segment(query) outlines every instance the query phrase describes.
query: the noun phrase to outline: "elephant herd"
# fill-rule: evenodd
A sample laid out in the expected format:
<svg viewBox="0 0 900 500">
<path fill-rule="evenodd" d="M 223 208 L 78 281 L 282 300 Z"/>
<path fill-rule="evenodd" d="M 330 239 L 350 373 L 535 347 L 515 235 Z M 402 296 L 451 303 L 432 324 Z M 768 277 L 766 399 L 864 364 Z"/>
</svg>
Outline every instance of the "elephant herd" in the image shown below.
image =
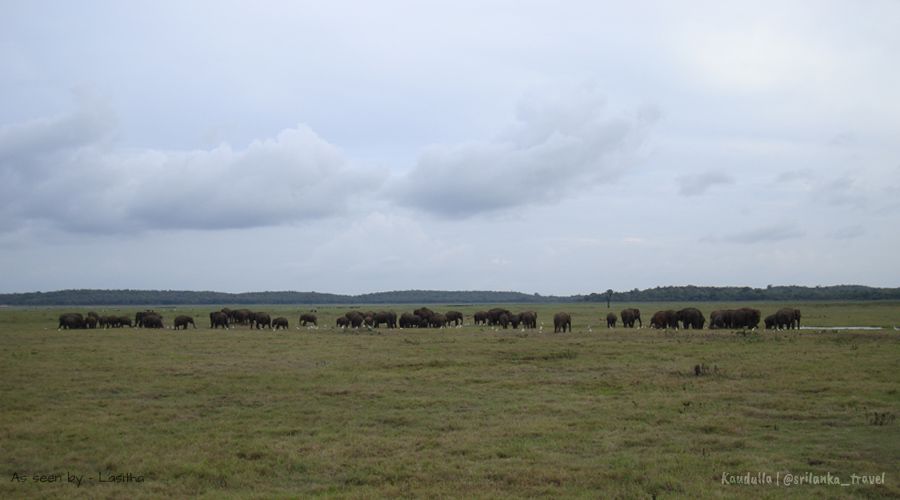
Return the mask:
<svg viewBox="0 0 900 500">
<path fill-rule="evenodd" d="M 106 315 L 102 316 L 92 311 L 84 315 L 80 313 L 64 313 L 59 316 L 58 330 L 65 329 L 83 329 L 106 328 L 138 327 L 143 328 L 160 329 L 164 328 L 163 318 L 161 314 L 151 310 L 136 312 L 133 322 L 130 316 Z M 181 315 L 174 318 L 173 329 L 185 329 L 190 325 L 196 328 L 193 318 L 189 316 Z"/>
<path fill-rule="evenodd" d="M 385 325 L 389 328 L 440 328 L 463 325 L 464 315 L 459 311 L 436 312 L 426 307 L 415 309 L 412 313 L 406 312 L 402 313 L 397 321 L 396 313 L 390 312 L 367 312 L 351 311 L 336 319 L 336 326 L 340 328 L 357 328 L 361 326 L 376 327 Z M 507 309 L 498 307 L 485 311 L 478 311 L 473 314 L 473 323 L 477 326 L 488 326 L 505 329 L 510 328 L 536 329 L 538 325 L 538 316 L 536 311 L 526 311 L 514 313 Z M 554 317 L 554 332 L 560 332 L 571 331 L 571 316 L 567 313 L 557 313 Z"/>
<path fill-rule="evenodd" d="M 459 311 L 436 312 L 426 307 L 415 309 L 412 313 L 407 312 L 402 313 L 395 325 L 396 314 L 392 312 L 371 312 L 363 313 L 356 311 L 351 311 L 336 319 L 336 326 L 342 328 L 357 328 L 361 326 L 378 327 L 383 324 L 390 328 L 439 328 L 463 325 L 464 315 Z M 536 329 L 538 325 L 538 316 L 536 311 L 526 311 L 514 313 L 507 309 L 498 307 L 485 311 L 478 311 L 473 314 L 473 323 L 477 326 L 488 326 L 505 329 L 510 328 Z M 567 313 L 557 313 L 554 317 L 554 332 L 560 332 L 571 331 L 571 316 Z"/>
<path fill-rule="evenodd" d="M 537 328 L 537 313 L 534 311 L 526 311 L 518 313 L 513 313 L 505 308 L 494 308 L 487 311 L 478 311 L 473 316 L 474 325 L 478 325 L 507 328 L 510 326 L 515 329 L 521 327 L 531 329 Z"/>
<path fill-rule="evenodd" d="M 786 308 L 782 308 L 774 314 L 767 316 L 764 320 L 766 330 L 767 329 L 787 329 L 800 328 L 801 313 L 799 309 Z"/>
<path fill-rule="evenodd" d="M 761 313 L 758 309 L 743 308 L 734 310 L 721 310 L 713 311 L 710 315 L 710 328 L 730 328 L 735 329 L 739 328 L 752 329 L 759 327 Z M 801 311 L 798 309 L 785 307 L 763 319 L 765 329 L 800 329 Z"/>
<path fill-rule="evenodd" d="M 398 316 L 394 311 L 349 311 L 335 319 L 335 326 L 339 328 L 440 328 L 463 325 L 464 315 L 458 311 L 437 312 L 422 306 L 411 313 L 405 312 Z M 64 313 L 59 316 L 59 329 L 119 328 L 123 326 L 160 329 L 165 327 L 162 315 L 152 310 L 136 312 L 133 322 L 129 316 L 101 316 L 94 312 L 82 313 Z M 248 309 L 223 309 L 209 313 L 210 329 L 231 328 L 241 325 L 254 329 L 289 329 L 289 320 L 284 317 L 271 317 L 267 312 L 255 312 Z M 530 310 L 516 313 L 500 307 L 474 313 L 473 324 L 505 329 L 509 327 L 531 329 L 537 328 L 538 313 Z M 653 313 L 649 327 L 657 329 L 703 329 L 707 322 L 706 318 L 698 308 L 689 307 L 679 310 L 664 310 Z M 759 327 L 761 313 L 757 308 L 718 309 L 709 314 L 709 329 L 754 329 Z M 791 329 L 800 327 L 801 314 L 799 309 L 783 308 L 763 319 L 765 329 Z M 620 317 L 611 312 L 606 316 L 607 328 L 615 328 L 620 318 L 625 328 L 643 327 L 640 310 L 635 308 L 621 310 Z M 554 332 L 572 331 L 571 314 L 561 312 L 553 315 Z M 197 328 L 192 316 L 180 315 L 173 319 L 173 329 Z M 318 326 L 318 316 L 311 311 L 299 315 L 299 326 Z"/>
<path fill-rule="evenodd" d="M 699 309 L 692 307 L 676 310 L 665 310 L 654 313 L 650 321 L 650 327 L 658 329 L 703 329 L 707 319 Z M 754 329 L 759 327 L 761 312 L 757 309 L 747 308 L 717 310 L 711 311 L 709 318 L 709 329 Z M 775 313 L 766 317 L 764 321 L 765 329 L 791 329 L 800 327 L 801 313 L 799 309 L 789 308 L 782 308 Z M 621 312 L 623 326 L 630 328 L 634 327 L 635 320 L 640 324 L 640 311 L 636 309 L 626 309 Z M 614 313 L 608 313 L 607 318 L 607 327 L 614 328 L 618 319 Z"/>
<path fill-rule="evenodd" d="M 394 311 L 349 311 L 336 319 L 335 326 L 339 328 L 358 328 L 362 327 L 377 328 L 383 326 L 389 328 L 441 328 L 453 326 L 463 326 L 463 314 L 458 311 L 437 312 L 422 306 L 411 313 L 405 312 L 398 317 Z"/>
<path fill-rule="evenodd" d="M 106 328 L 128 326 L 132 326 L 130 317 L 126 316 L 99 316 L 94 312 L 90 312 L 85 316 L 79 313 L 64 313 L 59 316 L 59 320 L 58 329 Z"/>
<path fill-rule="evenodd" d="M 271 315 L 265 312 L 255 312 L 248 309 L 239 309 L 233 310 L 228 308 L 224 308 L 218 311 L 209 312 L 210 326 L 211 329 L 221 328 L 228 329 L 239 325 L 248 326 L 252 329 L 258 329 L 267 328 L 276 330 L 289 328 L 289 322 L 287 318 L 283 317 L 278 317 L 272 318 Z M 305 314 L 300 317 L 301 323 L 305 324 L 305 321 L 311 321 L 315 325 L 316 319 L 315 315 L 307 315 Z"/>
</svg>

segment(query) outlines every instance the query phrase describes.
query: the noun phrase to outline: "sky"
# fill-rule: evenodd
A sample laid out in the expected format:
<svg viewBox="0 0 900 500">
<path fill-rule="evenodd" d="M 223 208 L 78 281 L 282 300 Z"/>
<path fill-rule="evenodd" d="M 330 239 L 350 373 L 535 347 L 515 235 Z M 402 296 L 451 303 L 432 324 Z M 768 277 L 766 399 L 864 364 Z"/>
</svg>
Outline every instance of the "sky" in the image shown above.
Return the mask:
<svg viewBox="0 0 900 500">
<path fill-rule="evenodd" d="M 738 286 L 855 284 L 900 287 L 900 29 L 899 1 L 497 1 L 116 1 L 0 1 L 0 293 L 79 288 L 244 291 L 289 290 L 355 294 L 404 289 L 499 290 L 564 295 L 675 285 Z"/>
</svg>

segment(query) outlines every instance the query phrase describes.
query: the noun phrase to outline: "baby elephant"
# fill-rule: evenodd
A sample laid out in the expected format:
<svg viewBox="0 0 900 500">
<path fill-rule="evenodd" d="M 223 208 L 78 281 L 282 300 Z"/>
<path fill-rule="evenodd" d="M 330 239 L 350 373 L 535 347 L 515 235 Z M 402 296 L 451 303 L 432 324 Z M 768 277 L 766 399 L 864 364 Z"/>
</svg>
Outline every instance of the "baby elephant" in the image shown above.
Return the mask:
<svg viewBox="0 0 900 500">
<path fill-rule="evenodd" d="M 610 312 L 606 317 L 607 323 L 608 328 L 615 328 L 616 324 L 618 318 L 617 318 L 616 314 Z"/>
<path fill-rule="evenodd" d="M 272 320 L 272 328 L 277 331 L 279 328 L 284 329 L 289 329 L 289 324 L 287 319 L 283 317 L 278 317 Z"/>
<path fill-rule="evenodd" d="M 181 316 L 177 316 L 174 320 L 174 329 L 178 330 L 179 329 L 187 329 L 187 325 L 189 324 L 196 328 L 196 326 L 192 317 L 183 315 Z"/>
</svg>

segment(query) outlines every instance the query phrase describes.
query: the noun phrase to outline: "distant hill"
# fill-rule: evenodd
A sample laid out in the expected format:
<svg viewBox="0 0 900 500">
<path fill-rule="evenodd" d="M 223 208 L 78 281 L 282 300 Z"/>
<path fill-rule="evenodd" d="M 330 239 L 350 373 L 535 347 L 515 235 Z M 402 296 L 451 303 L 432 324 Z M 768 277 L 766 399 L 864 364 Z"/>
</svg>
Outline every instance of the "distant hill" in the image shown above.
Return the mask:
<svg viewBox="0 0 900 500">
<path fill-rule="evenodd" d="M 312 292 L 276 291 L 241 293 L 228 293 L 208 291 L 146 290 L 112 290 L 79 289 L 47 292 L 0 294 L 0 305 L 17 306 L 181 305 L 292 304 L 326 305 L 333 304 L 478 304 L 592 302 L 607 302 L 607 293 L 592 293 L 588 295 L 552 296 L 506 291 L 453 291 L 419 290 L 393 291 L 354 295 L 346 295 Z M 772 301 L 887 300 L 900 300 L 900 288 L 877 288 L 854 285 L 840 285 L 826 287 L 770 286 L 764 289 L 745 287 L 718 287 L 672 286 L 612 293 L 610 299 L 617 303 L 640 302 Z"/>
<path fill-rule="evenodd" d="M 502 291 L 449 291 L 415 290 L 382 292 L 357 295 L 344 295 L 313 292 L 279 291 L 240 293 L 228 293 L 209 291 L 143 290 L 110 290 L 78 289 L 47 292 L 0 294 L 0 305 L 17 306 L 52 306 L 137 305 L 274 304 L 314 304 L 319 305 L 340 304 L 454 304 L 491 303 L 549 303 L 578 300 L 571 297 L 554 297 Z"/>
<path fill-rule="evenodd" d="M 788 301 L 873 300 L 900 300 L 900 288 L 877 288 L 855 285 L 837 285 L 820 287 L 786 286 L 769 286 L 763 289 L 747 287 L 714 287 L 676 286 L 658 287 L 651 289 L 620 292 L 613 292 L 610 299 L 614 302 L 690 302 L 723 301 L 731 302 L 744 301 Z M 581 300 L 592 302 L 606 302 L 608 293 L 592 293 L 581 298 Z"/>
</svg>

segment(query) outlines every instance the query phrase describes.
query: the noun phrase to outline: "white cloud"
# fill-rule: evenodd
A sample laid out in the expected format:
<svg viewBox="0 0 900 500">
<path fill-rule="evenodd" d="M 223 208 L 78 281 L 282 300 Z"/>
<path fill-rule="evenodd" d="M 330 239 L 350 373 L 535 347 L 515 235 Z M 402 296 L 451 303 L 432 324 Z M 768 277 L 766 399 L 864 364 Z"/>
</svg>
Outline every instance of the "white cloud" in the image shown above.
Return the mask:
<svg viewBox="0 0 900 500">
<path fill-rule="evenodd" d="M 444 216 L 467 216 L 525 205 L 553 203 L 587 188 L 614 180 L 630 166 L 649 126 L 658 118 L 658 112 L 653 109 L 645 109 L 627 114 L 618 115 L 610 110 L 603 95 L 592 85 L 584 85 L 577 88 L 543 95 L 531 95 L 520 102 L 517 112 L 517 121 L 495 140 L 451 145 L 435 145 L 424 150 L 414 169 L 398 183 L 397 189 L 401 203 Z"/>
<path fill-rule="evenodd" d="M 698 29 L 697 25 L 686 24 L 680 55 L 687 70 L 701 82 L 714 88 L 728 92 L 743 91 L 767 91 L 785 85 L 794 85 L 802 83 L 802 79 L 814 75 L 829 79 L 834 76 L 836 66 L 827 47 L 819 46 L 789 30 L 775 24 L 760 22 L 727 27 L 721 26 L 711 29 Z"/>
<path fill-rule="evenodd" d="M 237 150 L 225 143 L 211 150 L 175 151 L 118 148 L 107 140 L 115 123 L 104 108 L 85 104 L 74 113 L 0 128 L 0 173 L 5 193 L 0 205 L 0 213 L 19 222 L 39 219 L 71 232 L 115 233 L 152 228 L 181 229 L 225 229 L 274 225 L 311 219 L 344 212 L 355 198 L 367 196 L 381 187 L 383 173 L 354 167 L 340 150 L 303 125 L 283 130 L 273 138 L 254 141 L 247 148 Z"/>
</svg>

